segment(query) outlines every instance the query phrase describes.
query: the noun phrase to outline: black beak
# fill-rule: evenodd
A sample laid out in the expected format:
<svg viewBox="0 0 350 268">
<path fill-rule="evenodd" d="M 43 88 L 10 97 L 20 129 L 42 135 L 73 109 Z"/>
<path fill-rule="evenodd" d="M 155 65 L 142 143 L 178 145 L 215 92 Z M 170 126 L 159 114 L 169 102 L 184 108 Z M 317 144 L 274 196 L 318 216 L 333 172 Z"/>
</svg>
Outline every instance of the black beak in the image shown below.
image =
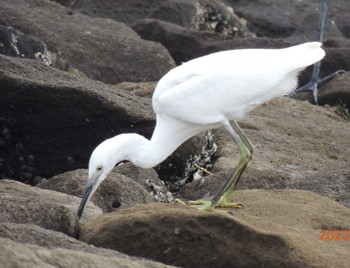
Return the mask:
<svg viewBox="0 0 350 268">
<path fill-rule="evenodd" d="M 93 183 L 91 183 L 86 189 L 86 190 L 82 198 L 82 200 L 79 207 L 77 212 L 79 219 L 80 219 L 83 213 L 85 207 L 89 199 L 95 184 Z"/>
</svg>

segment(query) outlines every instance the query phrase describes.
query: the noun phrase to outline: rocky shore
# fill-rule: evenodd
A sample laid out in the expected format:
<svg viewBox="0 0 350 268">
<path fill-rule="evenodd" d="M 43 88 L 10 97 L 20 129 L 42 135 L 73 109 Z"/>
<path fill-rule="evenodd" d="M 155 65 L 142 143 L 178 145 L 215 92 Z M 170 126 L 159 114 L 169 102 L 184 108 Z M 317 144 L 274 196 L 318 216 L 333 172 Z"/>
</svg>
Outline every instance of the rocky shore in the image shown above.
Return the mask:
<svg viewBox="0 0 350 268">
<path fill-rule="evenodd" d="M 209 135 L 203 133 L 189 140 L 162 164 L 150 170 L 138 168 L 128 163 L 114 169 L 92 198 L 79 221 L 76 212 L 86 185 L 88 161 L 93 148 L 103 140 L 120 133 L 136 132 L 150 138 L 156 121 L 151 104 L 151 96 L 157 82 L 166 72 L 185 61 L 220 50 L 243 48 L 277 48 L 317 39 L 321 0 L 305 1 L 161 0 L 109 0 L 103 1 L 75 0 L 0 0 L 0 267 L 348 267 L 350 258 L 350 114 L 350 26 L 348 18 L 350 7 L 347 0 L 331 1 L 326 28 L 324 48 L 327 54 L 321 65 L 321 77 L 341 69 L 346 71 L 319 88 L 319 106 L 313 104 L 309 93 L 276 99 L 257 108 L 239 123 L 255 146 L 253 159 L 240 180 L 232 198 L 246 207 L 235 211 L 233 216 L 201 212 L 173 202 L 173 198 L 191 199 L 208 198 L 215 194 L 232 170 L 239 157 L 237 149 L 223 129 L 214 130 L 210 135 L 217 148 L 210 158 L 207 167 L 213 175 L 199 173 L 200 181 L 193 179 L 188 168 L 188 162 L 204 153 Z M 311 72 L 310 67 L 300 75 L 300 86 L 308 81 Z"/>
</svg>

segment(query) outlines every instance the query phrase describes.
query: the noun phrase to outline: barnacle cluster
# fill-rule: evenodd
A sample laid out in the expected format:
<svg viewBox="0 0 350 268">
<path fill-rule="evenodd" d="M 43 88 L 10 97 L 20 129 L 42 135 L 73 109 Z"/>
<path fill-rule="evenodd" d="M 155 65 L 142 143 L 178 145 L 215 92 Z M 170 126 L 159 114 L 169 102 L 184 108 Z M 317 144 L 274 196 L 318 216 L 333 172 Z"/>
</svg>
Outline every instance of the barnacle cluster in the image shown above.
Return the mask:
<svg viewBox="0 0 350 268">
<path fill-rule="evenodd" d="M 198 188 L 202 186 L 206 179 L 206 175 L 211 175 L 210 171 L 213 166 L 213 160 L 215 160 L 217 150 L 217 146 L 213 139 L 213 135 L 211 131 L 207 131 L 205 138 L 206 140 L 205 144 L 202 148 L 200 154 L 191 155 L 186 162 L 186 166 L 181 179 L 175 182 L 172 182 L 171 185 L 167 185 L 169 190 L 173 192 L 180 190 L 185 184 L 195 181 L 198 185 Z"/>
</svg>

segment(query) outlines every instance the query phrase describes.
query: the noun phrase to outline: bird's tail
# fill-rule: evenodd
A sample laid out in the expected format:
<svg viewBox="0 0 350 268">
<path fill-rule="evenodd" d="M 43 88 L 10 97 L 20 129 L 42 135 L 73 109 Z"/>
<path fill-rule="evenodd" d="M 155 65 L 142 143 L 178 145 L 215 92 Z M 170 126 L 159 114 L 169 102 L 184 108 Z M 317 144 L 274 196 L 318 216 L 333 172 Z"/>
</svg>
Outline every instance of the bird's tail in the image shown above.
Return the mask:
<svg viewBox="0 0 350 268">
<path fill-rule="evenodd" d="M 308 42 L 302 44 L 286 48 L 287 53 L 290 59 L 290 62 L 294 62 L 295 66 L 294 67 L 298 69 L 299 68 L 304 68 L 317 62 L 321 60 L 322 60 L 325 55 L 325 51 L 321 48 L 322 44 L 319 42 Z"/>
</svg>

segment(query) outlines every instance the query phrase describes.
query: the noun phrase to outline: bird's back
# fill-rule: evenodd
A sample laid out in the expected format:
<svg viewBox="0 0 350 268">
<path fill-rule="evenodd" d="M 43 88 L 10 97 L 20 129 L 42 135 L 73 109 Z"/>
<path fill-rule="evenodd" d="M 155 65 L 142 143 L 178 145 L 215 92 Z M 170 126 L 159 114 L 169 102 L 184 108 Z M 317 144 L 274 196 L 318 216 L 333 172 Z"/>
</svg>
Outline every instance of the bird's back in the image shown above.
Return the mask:
<svg viewBox="0 0 350 268">
<path fill-rule="evenodd" d="M 156 113 L 164 113 L 187 122 L 202 124 L 212 124 L 220 122 L 225 118 L 232 119 L 240 119 L 248 112 L 258 105 L 275 97 L 287 94 L 295 89 L 297 82 L 297 75 L 304 68 L 322 59 L 325 54 L 319 42 L 311 42 L 283 49 L 248 49 L 224 51 L 195 59 L 175 68 L 165 75 L 159 82 L 153 96 L 153 106 Z"/>
</svg>

